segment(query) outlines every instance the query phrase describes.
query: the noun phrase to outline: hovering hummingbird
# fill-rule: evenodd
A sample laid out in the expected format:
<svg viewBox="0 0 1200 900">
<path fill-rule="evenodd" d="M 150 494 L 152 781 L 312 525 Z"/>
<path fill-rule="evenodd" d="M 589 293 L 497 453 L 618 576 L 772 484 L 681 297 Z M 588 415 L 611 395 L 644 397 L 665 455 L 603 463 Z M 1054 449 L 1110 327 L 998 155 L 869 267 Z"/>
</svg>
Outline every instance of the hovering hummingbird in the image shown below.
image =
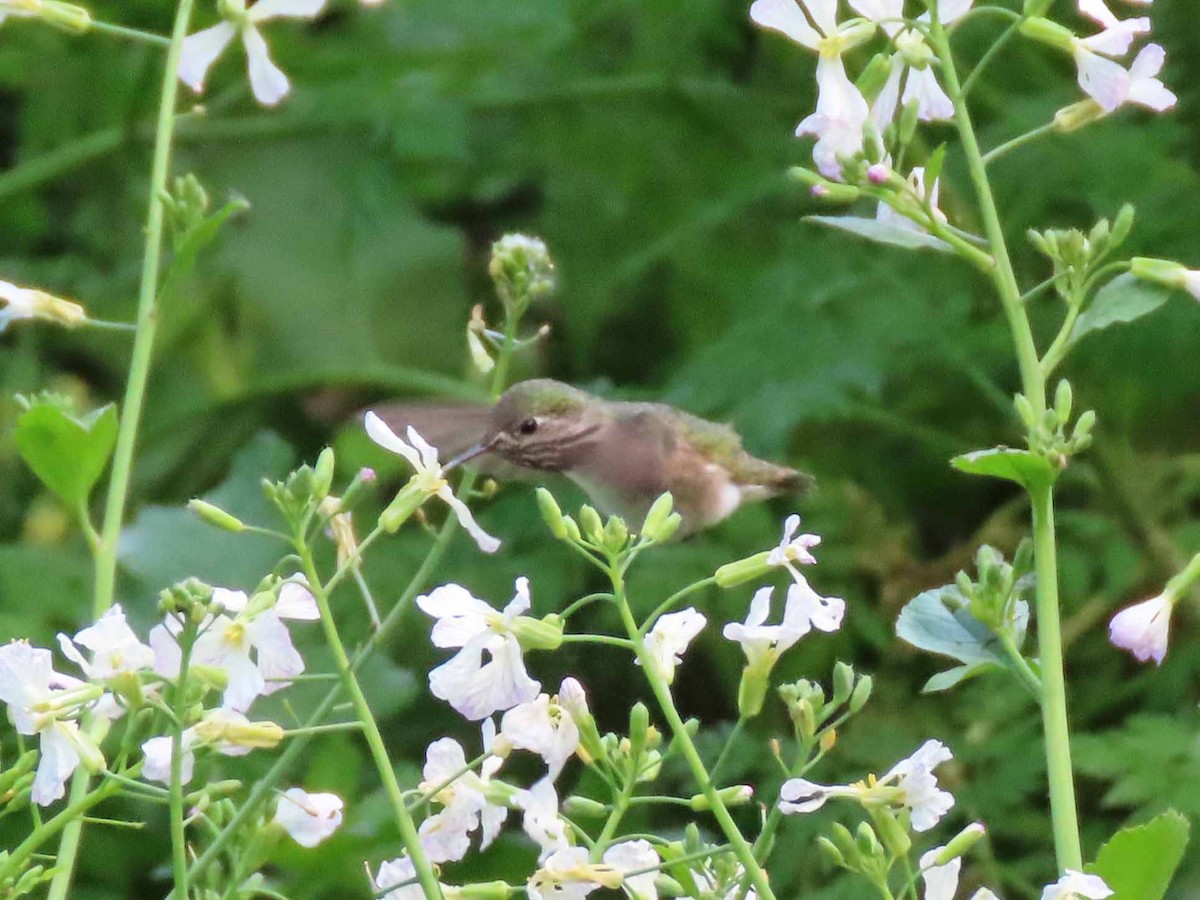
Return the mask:
<svg viewBox="0 0 1200 900">
<path fill-rule="evenodd" d="M 445 456 L 453 456 L 446 469 L 469 462 L 485 473 L 501 479 L 536 480 L 550 473 L 562 474 L 580 486 L 603 513 L 620 515 L 636 531 L 652 504 L 663 492 L 670 491 L 682 519 L 681 536 L 712 526 L 732 514 L 742 504 L 808 488 L 814 481 L 808 474 L 753 457 L 742 448 L 740 436 L 729 426 L 713 423 L 664 404 L 604 400 L 552 379 L 531 379 L 511 386 L 493 406 L 398 404 L 373 409 L 398 434 L 411 425 Z"/>
</svg>

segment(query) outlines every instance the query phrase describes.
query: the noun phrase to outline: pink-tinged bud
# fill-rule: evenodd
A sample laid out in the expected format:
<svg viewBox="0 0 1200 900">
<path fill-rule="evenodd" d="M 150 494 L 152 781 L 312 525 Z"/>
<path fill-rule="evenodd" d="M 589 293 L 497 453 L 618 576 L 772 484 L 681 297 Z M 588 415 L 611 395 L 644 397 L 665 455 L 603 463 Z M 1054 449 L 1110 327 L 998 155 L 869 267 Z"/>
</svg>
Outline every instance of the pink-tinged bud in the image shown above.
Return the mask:
<svg viewBox="0 0 1200 900">
<path fill-rule="evenodd" d="M 359 473 L 359 477 L 365 482 L 374 482 L 377 478 L 377 473 L 373 468 L 367 467 L 363 467 Z"/>
<path fill-rule="evenodd" d="M 887 183 L 891 174 L 890 168 L 881 163 L 876 163 L 868 168 L 867 173 L 868 180 L 873 184 L 878 185 L 883 185 Z"/>
<path fill-rule="evenodd" d="M 1115 645 L 1130 652 L 1142 663 L 1152 659 L 1160 665 L 1168 649 L 1170 618 L 1175 598 L 1166 592 L 1158 596 L 1120 611 L 1110 620 L 1109 631 L 1110 641 Z"/>
<path fill-rule="evenodd" d="M 815 198 L 820 199 L 828 195 L 829 191 L 827 187 L 823 185 L 814 185 L 811 189 L 811 195 Z"/>
</svg>

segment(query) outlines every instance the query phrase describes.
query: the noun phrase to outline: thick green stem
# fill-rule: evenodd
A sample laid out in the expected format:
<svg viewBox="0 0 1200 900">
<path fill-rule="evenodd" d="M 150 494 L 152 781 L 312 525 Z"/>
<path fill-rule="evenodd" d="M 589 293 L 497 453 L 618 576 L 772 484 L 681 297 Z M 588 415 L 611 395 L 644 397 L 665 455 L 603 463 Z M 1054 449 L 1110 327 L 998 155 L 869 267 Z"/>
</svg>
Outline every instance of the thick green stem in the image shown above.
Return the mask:
<svg viewBox="0 0 1200 900">
<path fill-rule="evenodd" d="M 755 857 L 753 849 L 729 814 L 676 707 L 669 687 L 658 670 L 657 663 L 646 650 L 644 638 L 632 614 L 620 574 L 613 569 L 612 576 L 619 613 L 642 667 L 645 676 L 671 729 L 674 741 L 688 764 L 697 783 L 709 803 L 712 813 L 742 866 L 747 877 L 753 885 L 759 900 L 776 900 L 767 875 Z"/>
<path fill-rule="evenodd" d="M 1052 483 L 1031 487 L 1037 589 L 1037 627 L 1042 669 L 1042 706 L 1052 822 L 1059 870 L 1082 867 L 1070 750 L 1060 626 Z M 1005 240 L 1003 230 L 946 32 L 933 8 L 931 42 L 939 61 L 947 92 L 954 102 L 956 124 L 977 196 L 986 235 L 997 265 L 992 277 L 1012 333 L 1020 371 L 1023 391 L 1039 419 L 1045 411 L 1045 383 L 1039 357 Z"/>
<path fill-rule="evenodd" d="M 145 232 L 146 236 L 138 304 L 137 327 L 106 502 L 94 589 L 93 612 L 97 618 L 111 606 L 115 587 L 117 542 L 126 504 L 138 427 L 150 372 L 158 316 L 157 299 L 164 225 L 163 195 L 166 191 L 170 165 L 178 88 L 177 72 L 181 49 L 190 22 L 193 0 L 180 0 L 164 69 L 156 129 Z"/>
<path fill-rule="evenodd" d="M 305 574 L 320 612 L 322 626 L 345 689 L 349 695 L 389 801 L 403 841 L 415 868 L 420 885 L 428 900 L 440 900 L 442 895 L 435 871 L 424 851 L 413 819 L 404 801 L 404 797 L 377 723 L 361 688 L 336 626 L 328 599 L 307 544 L 301 539 L 296 541 L 296 549 L 301 559 Z"/>
</svg>

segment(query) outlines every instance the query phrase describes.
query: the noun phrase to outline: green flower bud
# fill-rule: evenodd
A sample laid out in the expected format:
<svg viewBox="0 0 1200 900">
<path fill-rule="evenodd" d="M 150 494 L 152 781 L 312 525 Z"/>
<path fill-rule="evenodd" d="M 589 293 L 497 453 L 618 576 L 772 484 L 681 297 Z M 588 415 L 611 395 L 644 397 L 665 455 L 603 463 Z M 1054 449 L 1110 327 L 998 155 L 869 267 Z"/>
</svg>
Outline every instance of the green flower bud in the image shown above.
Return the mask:
<svg viewBox="0 0 1200 900">
<path fill-rule="evenodd" d="M 919 101 L 914 98 L 903 106 L 899 119 L 898 128 L 899 141 L 903 145 L 909 144 L 913 139 L 919 123 Z"/>
<path fill-rule="evenodd" d="M 899 823 L 893 813 L 885 807 L 874 807 L 869 811 L 884 847 L 896 858 L 906 857 L 911 848 L 912 842 L 907 830 Z"/>
<path fill-rule="evenodd" d="M 769 667 L 757 666 L 746 666 L 743 670 L 739 684 L 738 697 L 738 707 L 739 717 L 743 719 L 750 719 L 756 717 L 762 710 L 767 692 L 770 686 Z"/>
<path fill-rule="evenodd" d="M 1180 264 L 1169 260 L 1138 257 L 1134 257 L 1130 262 L 1130 271 L 1135 277 L 1175 289 L 1186 289 L 1188 277 L 1188 269 Z"/>
<path fill-rule="evenodd" d="M 964 855 L 985 836 L 985 827 L 979 823 L 973 823 L 962 830 L 944 846 L 942 850 L 934 860 L 933 865 L 938 866 L 943 866 Z"/>
<path fill-rule="evenodd" d="M 197 498 L 188 501 L 187 508 L 195 514 L 203 521 L 220 529 L 236 533 L 245 530 L 245 525 L 240 519 L 212 504 Z"/>
<path fill-rule="evenodd" d="M 92 28 L 92 18 L 90 13 L 86 8 L 57 0 L 45 0 L 40 5 L 39 13 L 41 18 L 49 24 L 64 31 L 77 34 L 86 32 Z"/>
<path fill-rule="evenodd" d="M 319 455 L 314 470 L 313 498 L 319 500 L 327 496 L 332 485 L 335 467 L 335 461 L 334 450 L 330 447 L 325 447 Z"/>
<path fill-rule="evenodd" d="M 1070 418 L 1073 400 L 1073 392 L 1070 384 L 1065 378 L 1059 382 L 1056 390 L 1054 408 L 1060 425 L 1064 425 Z"/>
<path fill-rule="evenodd" d="M 580 528 L 573 518 L 568 515 L 563 515 L 563 521 L 564 527 L 566 531 L 567 537 L 570 541 L 577 543 L 582 542 L 582 536 Z"/>
<path fill-rule="evenodd" d="M 1037 424 L 1037 418 L 1031 403 L 1025 395 L 1019 393 L 1014 396 L 1014 407 L 1026 428 L 1032 430 L 1036 428 Z"/>
<path fill-rule="evenodd" d="M 665 492 L 657 498 L 645 517 L 641 530 L 642 536 L 657 543 L 665 542 L 673 535 L 681 520 L 678 516 L 673 516 L 673 498 L 670 492 Z"/>
<path fill-rule="evenodd" d="M 822 835 L 817 838 L 817 844 L 821 853 L 832 865 L 846 869 L 846 861 L 837 847 L 832 841 Z"/>
<path fill-rule="evenodd" d="M 773 567 L 768 564 L 769 551 L 764 551 L 749 557 L 723 565 L 715 571 L 715 580 L 719 587 L 728 589 L 750 581 L 759 579 L 771 571 Z"/>
<path fill-rule="evenodd" d="M 541 619 L 524 616 L 519 616 L 511 623 L 511 630 L 523 650 L 556 650 L 561 646 L 562 642 L 564 624 L 562 618 L 556 614 L 550 614 Z"/>
<path fill-rule="evenodd" d="M 506 900 L 513 895 L 513 890 L 506 882 L 500 881 L 469 884 L 454 889 L 454 896 L 460 900 Z"/>
<path fill-rule="evenodd" d="M 649 728 L 649 714 L 648 709 L 644 703 L 638 702 L 631 707 L 629 722 L 630 756 L 635 762 L 639 760 L 645 747 Z"/>
<path fill-rule="evenodd" d="M 740 806 L 750 802 L 753 796 L 753 789 L 747 785 L 736 785 L 717 790 L 717 796 L 726 807 Z M 692 811 L 701 812 L 710 810 L 712 807 L 708 799 L 704 794 L 700 793 L 692 796 L 689 801 Z"/>
<path fill-rule="evenodd" d="M 579 519 L 585 536 L 591 541 L 598 544 L 603 543 L 604 535 L 604 525 L 597 511 L 591 506 L 586 504 L 580 508 Z"/>
<path fill-rule="evenodd" d="M 862 856 L 868 858 L 882 860 L 884 856 L 884 849 L 874 829 L 869 822 L 860 822 L 855 834 L 855 843 Z"/>
<path fill-rule="evenodd" d="M 839 822 L 835 822 L 831 827 L 831 841 L 839 851 L 844 859 L 848 868 L 859 871 L 864 868 L 865 860 L 857 845 L 853 836 L 846 827 Z"/>
<path fill-rule="evenodd" d="M 851 713 L 856 713 L 860 711 L 869 700 L 873 686 L 873 679 L 868 674 L 859 678 L 849 702 L 848 708 Z"/>
<path fill-rule="evenodd" d="M 378 520 L 380 526 L 389 533 L 394 533 L 428 500 L 429 492 L 418 482 L 415 475 L 399 492 L 393 500 L 381 513 Z"/>
<path fill-rule="evenodd" d="M 601 819 L 607 817 L 610 811 L 608 805 L 586 797 L 572 795 L 567 797 L 563 803 L 563 810 L 569 818 Z"/>
<path fill-rule="evenodd" d="M 834 688 L 831 701 L 835 706 L 842 705 L 851 695 L 854 687 L 855 675 L 853 667 L 840 661 L 835 664 L 833 675 L 833 682 Z"/>
<path fill-rule="evenodd" d="M 512 233 L 504 236 L 492 245 L 492 254 L 488 271 L 493 280 L 497 293 L 511 317 L 519 317 L 531 301 L 551 295 L 555 286 L 555 267 L 545 244 L 540 239 L 520 234 Z"/>
<path fill-rule="evenodd" d="M 1114 247 L 1123 243 L 1130 234 L 1135 220 L 1136 212 L 1132 204 L 1126 203 L 1120 209 L 1113 223 L 1111 239 Z"/>
<path fill-rule="evenodd" d="M 1073 437 L 1089 437 L 1098 419 L 1094 410 L 1087 410 L 1081 414 L 1074 427 L 1073 432 Z"/>
<path fill-rule="evenodd" d="M 857 80 L 856 85 L 868 102 L 873 103 L 878 97 L 886 83 L 893 67 L 892 55 L 888 53 L 880 53 L 872 58 Z"/>
<path fill-rule="evenodd" d="M 1019 30 L 1021 34 L 1032 39 L 1064 51 L 1070 54 L 1074 53 L 1076 37 L 1071 30 L 1050 20 L 1037 16 L 1027 18 L 1020 23 Z"/>
<path fill-rule="evenodd" d="M 552 494 L 543 487 L 539 487 L 535 493 L 539 510 L 545 523 L 554 537 L 559 540 L 568 540 L 568 532 L 561 509 Z"/>
<path fill-rule="evenodd" d="M 609 517 L 604 529 L 603 541 L 605 547 L 614 553 L 620 552 L 627 545 L 629 538 L 629 531 L 623 519 L 614 515 Z"/>
<path fill-rule="evenodd" d="M 1106 114 L 1103 108 L 1092 99 L 1079 101 L 1061 109 L 1056 113 L 1053 121 L 1055 130 L 1061 133 L 1071 133 L 1081 129 L 1103 118 Z"/>
</svg>

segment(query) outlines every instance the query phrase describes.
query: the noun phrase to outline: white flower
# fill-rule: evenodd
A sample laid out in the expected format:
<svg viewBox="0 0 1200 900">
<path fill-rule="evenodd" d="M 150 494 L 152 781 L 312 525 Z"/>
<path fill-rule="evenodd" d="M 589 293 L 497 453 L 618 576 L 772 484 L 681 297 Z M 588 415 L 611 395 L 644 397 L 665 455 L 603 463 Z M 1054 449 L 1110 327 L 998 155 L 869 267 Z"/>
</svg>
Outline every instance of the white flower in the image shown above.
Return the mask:
<svg viewBox="0 0 1200 900">
<path fill-rule="evenodd" d="M 660 616 L 645 640 L 645 646 L 647 653 L 654 662 L 659 672 L 669 685 L 673 680 L 676 666 L 682 661 L 682 656 L 690 643 L 706 625 L 706 618 L 692 607 L 681 611 Z"/>
<path fill-rule="evenodd" d="M 786 568 L 795 575 L 799 574 L 794 564 L 809 565 L 815 564 L 816 560 L 809 550 L 821 543 L 820 535 L 805 533 L 796 535 L 801 523 L 800 516 L 793 514 L 786 519 L 779 545 L 772 549 L 767 558 L 768 565 Z"/>
<path fill-rule="evenodd" d="M 129 626 L 119 604 L 113 604 L 97 622 L 77 633 L 73 641 L 64 634 L 58 634 L 59 644 L 65 656 L 77 664 L 89 679 L 102 681 L 119 674 L 135 672 L 154 667 L 155 655 L 153 649 L 142 643 Z M 83 646 L 92 652 L 92 659 L 89 664 L 75 644 Z"/>
<path fill-rule="evenodd" d="M 0 332 L 3 332 L 11 321 L 36 318 L 54 322 L 70 327 L 80 324 L 86 319 L 86 311 L 78 304 L 35 289 L 21 288 L 8 282 L 0 281 L 0 300 L 5 304 L 0 311 Z M 0 22 L 3 22 L 3 11 L 0 9 Z"/>
<path fill-rule="evenodd" d="M 341 825 L 344 805 L 341 798 L 331 793 L 310 794 L 299 788 L 290 788 L 280 797 L 273 821 L 280 826 L 300 845 L 307 848 L 314 847 L 332 835 Z"/>
<path fill-rule="evenodd" d="M 418 608 L 437 619 L 430 637 L 437 648 L 462 648 L 452 659 L 431 671 L 429 677 L 431 691 L 435 696 L 448 702 L 463 716 L 472 720 L 478 720 L 536 698 L 541 683 L 527 675 L 519 642 L 512 629 L 513 621 L 531 606 L 527 578 L 517 578 L 515 596 L 501 612 L 456 584 L 447 584 L 417 598 Z M 491 658 L 483 662 L 484 652 Z"/>
<path fill-rule="evenodd" d="M 519 705 L 507 711 L 502 718 L 500 732 L 514 747 L 536 753 L 547 762 L 549 778 L 556 779 L 566 762 L 578 749 L 580 734 L 574 718 L 557 695 L 552 697 L 542 692 L 534 700 Z M 564 689 L 571 689 L 564 681 Z"/>
<path fill-rule="evenodd" d="M 1109 623 L 1109 637 L 1112 644 L 1129 651 L 1142 663 L 1152 659 L 1160 665 L 1168 650 L 1169 627 L 1175 599 L 1166 591 L 1158 596 L 1126 608 L 1115 615 Z"/>
<path fill-rule="evenodd" d="M 1149 44 L 1140 51 L 1128 71 L 1116 62 L 1093 55 L 1084 58 L 1080 66 L 1080 83 L 1096 103 L 1106 112 L 1111 112 L 1128 103 L 1134 103 L 1158 112 L 1173 108 L 1177 101 L 1176 95 L 1166 87 L 1158 77 L 1165 62 L 1165 52 L 1159 44 Z"/>
<path fill-rule="evenodd" d="M 769 671 L 782 653 L 792 646 L 811 629 L 811 618 L 804 616 L 803 600 L 790 588 L 782 623 L 778 625 L 764 625 L 769 612 L 773 588 L 767 587 L 755 591 L 745 623 L 728 623 L 723 630 L 723 634 L 727 639 L 740 643 L 747 658 L 748 667 Z"/>
<path fill-rule="evenodd" d="M 455 495 L 444 475 L 438 456 L 438 451 L 426 442 L 411 425 L 407 430 L 408 444 L 395 434 L 374 412 L 367 412 L 365 418 L 366 431 L 373 441 L 388 450 L 402 456 L 416 471 L 408 484 L 430 496 L 437 496 L 447 504 L 462 526 L 471 536 L 483 552 L 492 553 L 500 546 L 500 541 L 487 533 L 477 524 L 465 503 Z"/>
<path fill-rule="evenodd" d="M 954 804 L 953 795 L 939 789 L 933 770 L 937 765 L 952 758 L 950 751 L 938 741 L 929 740 L 910 757 L 897 764 L 884 776 L 876 780 L 849 785 L 826 786 L 798 778 L 790 779 L 782 785 L 780 809 L 787 814 L 812 812 L 821 807 L 831 797 L 853 798 L 864 805 L 882 804 L 911 809 L 912 830 L 922 832 L 931 829 Z"/>
<path fill-rule="evenodd" d="M 248 598 L 244 592 L 215 588 L 212 600 L 236 616 L 231 617 L 224 612 L 205 618 L 192 649 L 191 662 L 219 668 L 228 674 L 223 700 L 224 707 L 245 712 L 257 696 L 270 694 L 287 686 L 288 680 L 304 671 L 304 661 L 294 647 L 283 619 L 311 620 L 318 617 L 315 603 L 304 585 L 289 582 L 280 590 L 280 600 L 271 608 L 248 607 Z M 174 678 L 179 674 L 181 658 L 178 636 L 182 630 L 181 619 L 169 615 L 164 622 L 151 630 L 149 640 L 155 654 L 154 670 L 163 677 Z"/>
<path fill-rule="evenodd" d="M 1045 887 L 1040 900 L 1100 900 L 1112 896 L 1113 892 L 1101 877 L 1069 869 L 1058 881 Z"/>
<path fill-rule="evenodd" d="M 609 847 L 603 855 L 603 862 L 624 874 L 623 886 L 634 900 L 658 900 L 658 895 L 655 885 L 657 874 L 657 867 L 662 864 L 658 853 L 648 841 L 640 839 L 620 842 Z M 626 873 L 639 871 L 641 874 L 630 876 Z"/>
<path fill-rule="evenodd" d="M 392 860 L 383 862 L 373 880 L 374 894 L 382 900 L 425 900 L 426 894 L 418 882 L 415 866 L 409 857 L 403 856 Z M 460 895 L 456 890 L 438 882 L 447 900 Z"/>
<path fill-rule="evenodd" d="M 840 155 L 853 156 L 863 149 L 863 127 L 870 115 L 866 100 L 847 76 L 841 58 L 842 54 L 870 37 L 874 30 L 874 23 L 858 21 L 839 26 L 837 19 L 837 0 L 803 0 L 803 11 L 795 0 L 755 0 L 750 9 L 751 20 L 762 27 L 778 31 L 797 43 L 819 54 L 816 75 L 819 91 L 816 111 L 801 122 L 796 131 L 797 135 L 817 136 L 814 159 L 820 171 L 828 177 L 836 179 L 841 176 Z"/>
<path fill-rule="evenodd" d="M 270 721 L 251 722 L 240 712 L 224 709 L 207 711 L 201 721 L 181 732 L 181 783 L 186 784 L 191 781 L 194 770 L 194 750 L 203 747 L 209 747 L 226 756 L 242 756 L 257 748 L 269 748 L 275 746 L 283 737 L 282 727 Z M 144 762 L 141 774 L 143 778 L 167 784 L 171 781 L 170 765 L 173 737 L 159 736 L 142 743 Z"/>
<path fill-rule="evenodd" d="M 77 722 L 67 717 L 77 715 L 83 707 L 98 701 L 103 696 L 100 689 L 54 671 L 50 651 L 33 647 L 25 641 L 13 641 L 0 648 L 0 702 L 7 704 L 9 718 L 18 733 L 24 735 L 38 735 L 40 739 L 40 757 L 32 788 L 31 799 L 38 805 L 46 806 L 65 795 L 65 781 L 85 759 L 91 769 L 103 768 L 104 760 L 94 741 L 81 731 Z"/>
<path fill-rule="evenodd" d="M 1122 20 L 1116 17 L 1102 0 L 1078 0 L 1078 8 L 1081 14 L 1093 20 L 1104 29 L 1101 33 L 1080 40 L 1089 49 L 1108 56 L 1125 56 L 1136 36 L 1151 32 L 1151 20 L 1146 17 Z"/>
<path fill-rule="evenodd" d="M 430 745 L 427 751 L 420 790 L 443 807 L 439 812 L 425 820 L 420 827 L 422 845 L 430 859 L 435 862 L 457 861 L 463 858 L 469 849 L 470 834 L 482 825 L 480 849 L 486 849 L 496 837 L 508 815 L 507 807 L 489 803 L 486 795 L 489 779 L 503 761 L 492 755 L 483 762 L 479 775 L 469 770 L 463 749 L 458 742 L 450 738 L 442 738 Z M 489 746 L 494 736 L 494 727 L 488 719 L 484 727 L 484 744 Z"/>
<path fill-rule="evenodd" d="M 573 847 L 559 850 L 549 856 L 540 868 L 530 878 L 526 886 L 526 892 L 529 900 L 580 900 L 604 885 L 600 879 L 605 876 L 600 867 L 589 863 L 587 849 Z"/>
<path fill-rule="evenodd" d="M 928 230 L 925 226 L 881 201 L 877 206 L 876 220 L 913 231 L 924 233 Z M 910 196 L 906 198 L 914 206 L 918 205 L 923 209 L 926 197 L 925 167 L 914 167 L 910 172 L 907 182 Z M 939 208 L 940 180 L 935 180 L 929 192 L 928 202 L 934 218 L 943 224 L 948 220 Z"/>
<path fill-rule="evenodd" d="M 534 784 L 530 789 L 519 791 L 516 796 L 516 804 L 523 812 L 523 827 L 527 835 L 539 845 L 542 858 L 571 845 L 567 833 L 567 824 L 559 814 L 558 796 L 552 781 L 547 776 Z"/>
<path fill-rule="evenodd" d="M 247 57 L 249 78 L 254 95 L 261 104 L 274 107 L 291 90 L 287 77 L 271 60 L 267 45 L 256 26 L 271 19 L 282 17 L 312 19 L 324 8 L 326 0 L 260 0 L 248 9 L 238 0 L 226 0 L 225 6 L 234 7 L 236 3 L 243 8 L 233 11 L 231 18 L 186 38 L 183 43 L 178 69 L 178 78 L 198 93 L 202 92 L 209 68 L 236 36 L 240 35 Z"/>
</svg>

